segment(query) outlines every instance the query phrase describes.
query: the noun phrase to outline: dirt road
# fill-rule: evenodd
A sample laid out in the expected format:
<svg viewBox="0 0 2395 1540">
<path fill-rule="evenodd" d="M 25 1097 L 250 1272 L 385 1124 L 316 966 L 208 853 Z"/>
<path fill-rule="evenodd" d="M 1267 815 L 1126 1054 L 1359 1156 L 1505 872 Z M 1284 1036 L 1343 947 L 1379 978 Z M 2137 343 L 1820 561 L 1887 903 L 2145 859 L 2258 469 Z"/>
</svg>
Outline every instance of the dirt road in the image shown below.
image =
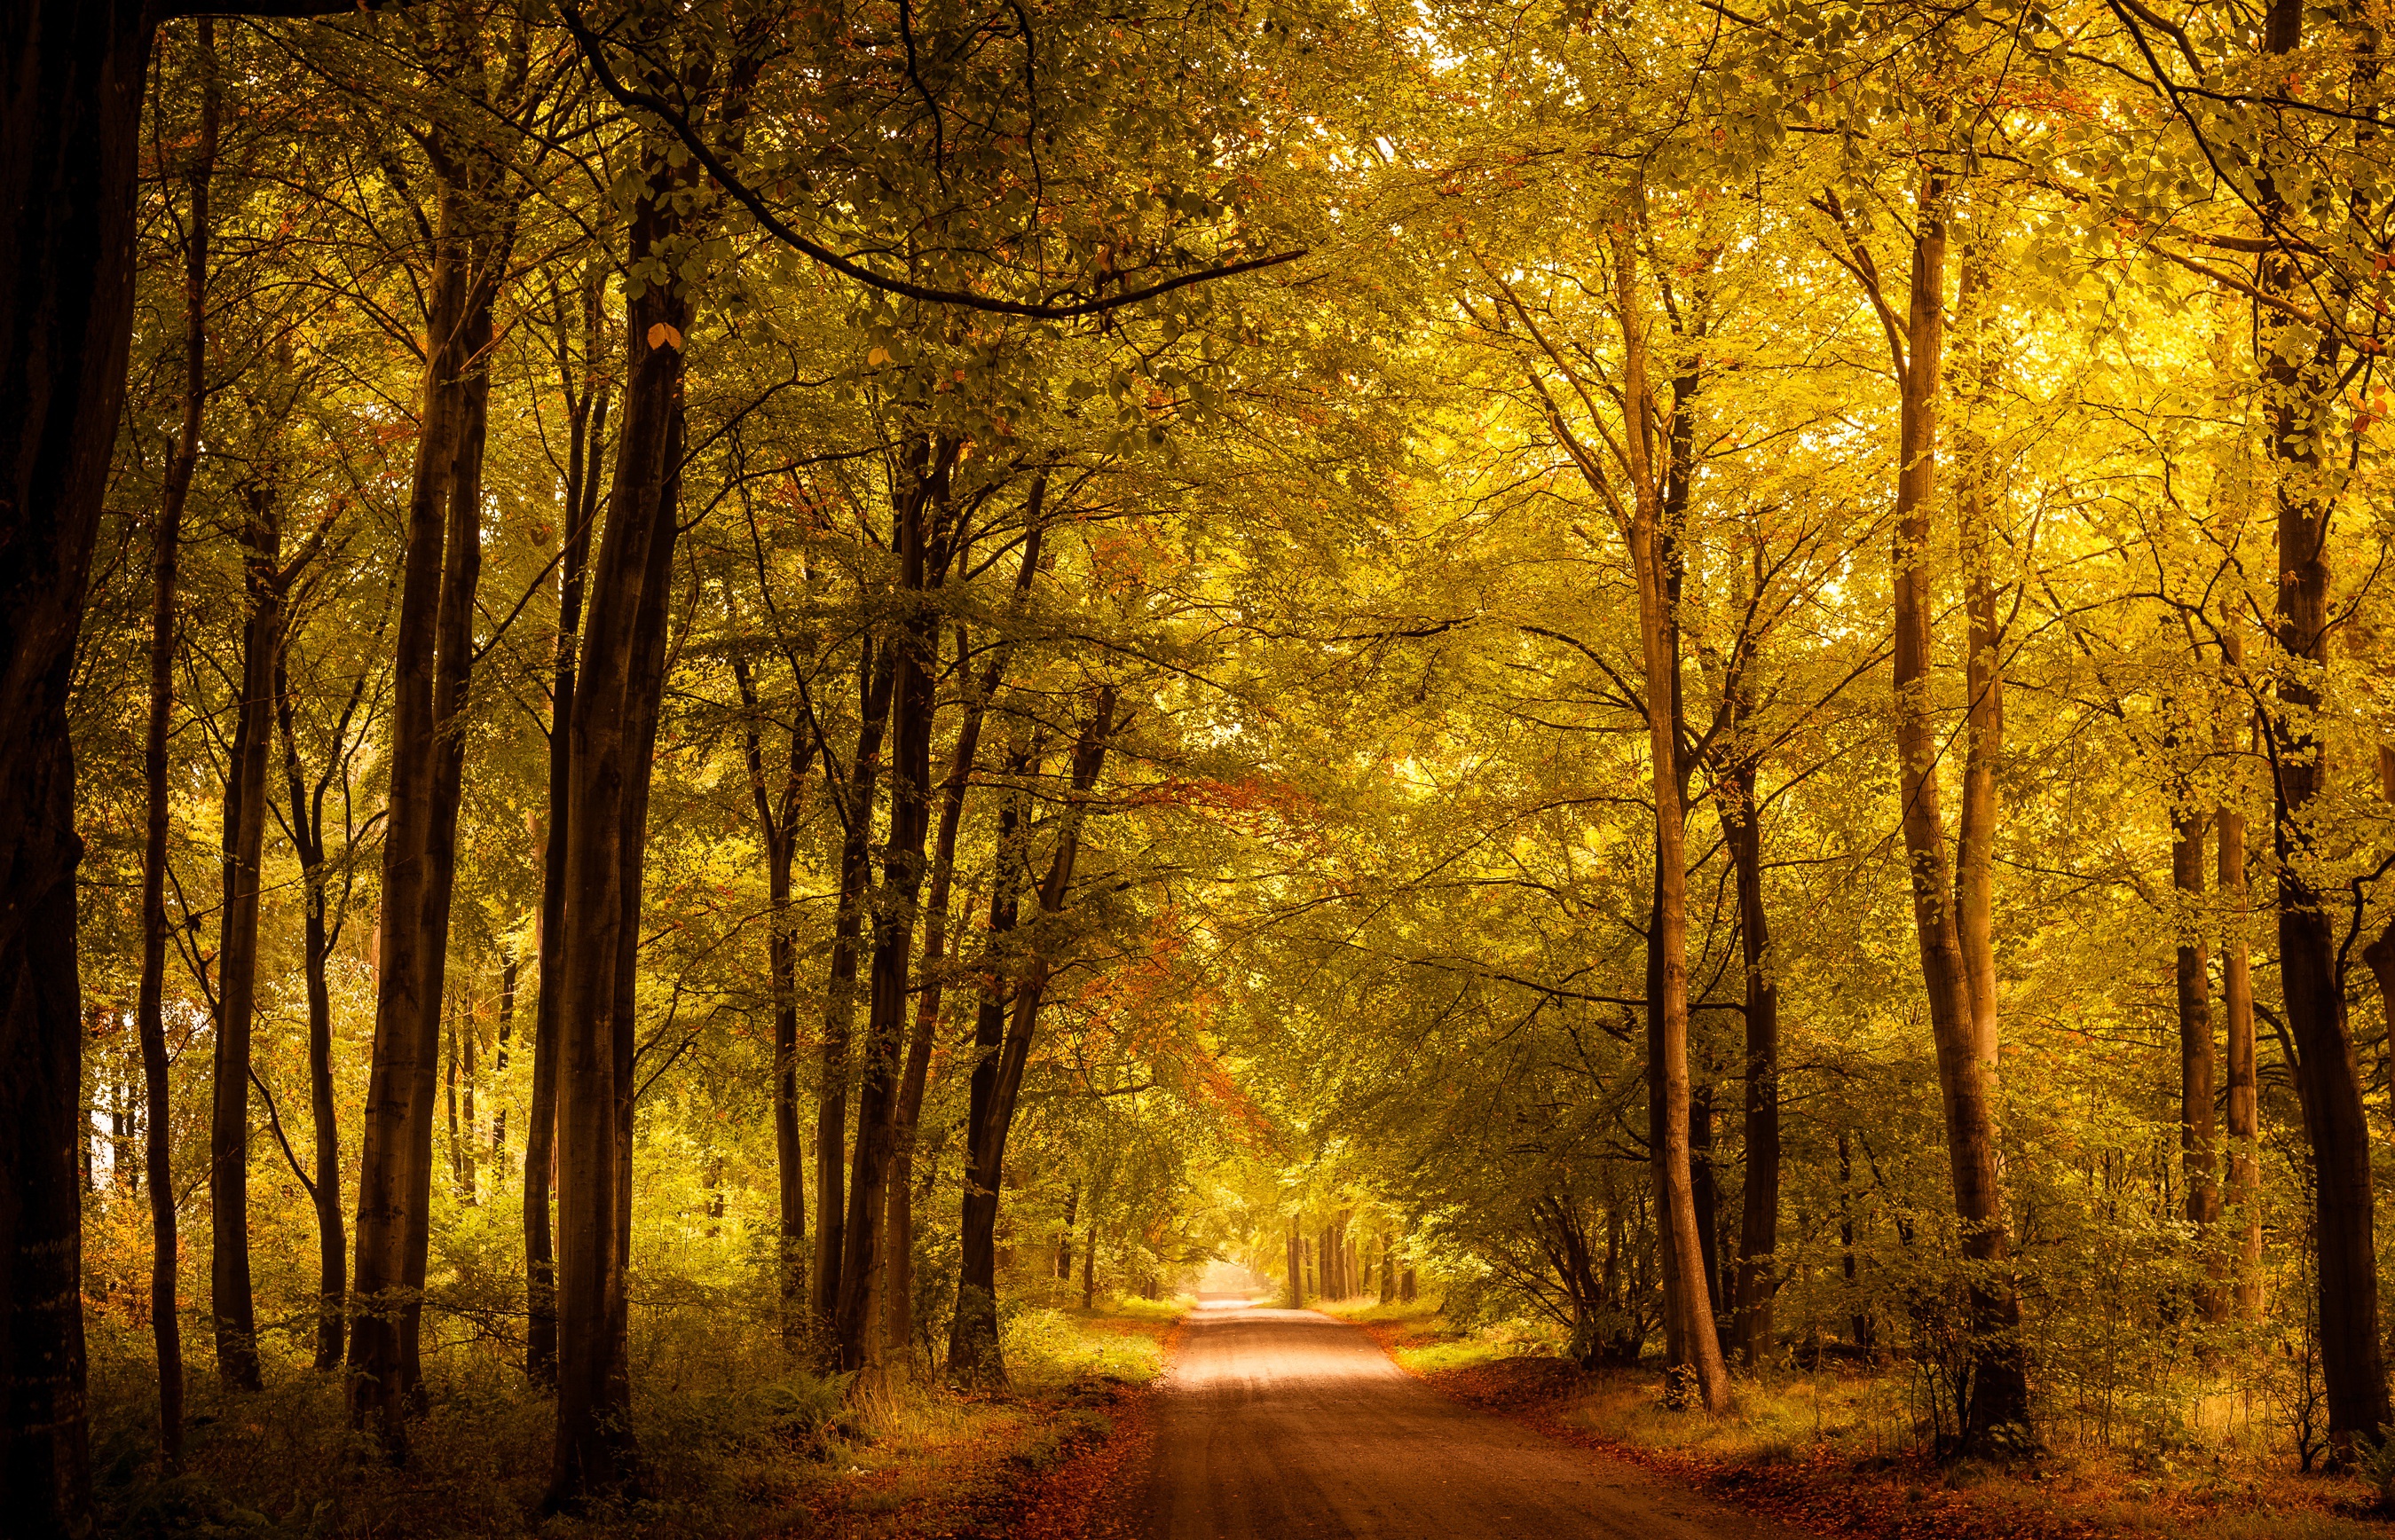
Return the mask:
<svg viewBox="0 0 2395 1540">
<path fill-rule="evenodd" d="M 1589 1451 L 1558 1445 L 1513 1422 L 1468 1409 L 1406 1375 L 1362 1331 L 1310 1311 L 1229 1308 L 1211 1301 L 1193 1315 L 1158 1402 L 1155 1463 L 1147 1528 L 1148 1540 L 1802 1540 L 1797 1532 L 1727 1509 Z"/>
</svg>

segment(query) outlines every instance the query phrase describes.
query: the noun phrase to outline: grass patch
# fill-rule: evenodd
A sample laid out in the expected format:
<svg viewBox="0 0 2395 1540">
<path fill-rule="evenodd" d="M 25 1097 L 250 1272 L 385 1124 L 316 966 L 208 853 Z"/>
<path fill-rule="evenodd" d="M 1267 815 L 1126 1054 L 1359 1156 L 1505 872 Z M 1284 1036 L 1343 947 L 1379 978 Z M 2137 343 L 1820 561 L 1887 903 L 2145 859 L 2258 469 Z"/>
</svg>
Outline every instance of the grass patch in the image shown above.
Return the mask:
<svg viewBox="0 0 2395 1540">
<path fill-rule="evenodd" d="M 1183 1311 L 1163 1315 L 1153 1310 L 1154 1302 L 1141 1301 L 1144 1310 L 1126 1314 L 1118 1310 L 1083 1313 L 1043 1308 L 1016 1311 L 1001 1324 L 1000 1342 L 1010 1374 L 1019 1388 L 1036 1391 L 1087 1378 L 1109 1379 L 1131 1385 L 1146 1385 L 1164 1373 L 1166 1355 L 1162 1339 Z"/>
</svg>

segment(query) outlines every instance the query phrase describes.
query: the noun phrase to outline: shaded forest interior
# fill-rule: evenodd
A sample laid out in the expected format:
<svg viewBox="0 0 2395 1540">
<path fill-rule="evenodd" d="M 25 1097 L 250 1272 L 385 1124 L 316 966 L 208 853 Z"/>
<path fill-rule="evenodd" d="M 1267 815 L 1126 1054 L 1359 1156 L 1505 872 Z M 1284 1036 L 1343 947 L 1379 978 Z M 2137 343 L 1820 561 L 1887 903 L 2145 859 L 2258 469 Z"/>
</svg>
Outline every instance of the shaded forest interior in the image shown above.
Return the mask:
<svg viewBox="0 0 2395 1540">
<path fill-rule="evenodd" d="M 1409 1367 L 1536 1356 L 1643 1388 L 1684 1425 L 1922 1464 L 2346 1482 L 2322 1502 L 2395 1507 L 2376 1195 L 2395 1153 L 2395 471 L 2384 359 L 2395 324 L 2395 157 L 2376 0 L 1566 5 L 737 0 L 21 0 L 1 15 L 0 668 L 0 1497 L 11 1535 L 738 1533 L 801 1524 L 861 1452 L 1035 1439 L 1059 1459 L 1167 1361 L 1176 1298 L 1228 1278 L 1375 1322 Z"/>
</svg>

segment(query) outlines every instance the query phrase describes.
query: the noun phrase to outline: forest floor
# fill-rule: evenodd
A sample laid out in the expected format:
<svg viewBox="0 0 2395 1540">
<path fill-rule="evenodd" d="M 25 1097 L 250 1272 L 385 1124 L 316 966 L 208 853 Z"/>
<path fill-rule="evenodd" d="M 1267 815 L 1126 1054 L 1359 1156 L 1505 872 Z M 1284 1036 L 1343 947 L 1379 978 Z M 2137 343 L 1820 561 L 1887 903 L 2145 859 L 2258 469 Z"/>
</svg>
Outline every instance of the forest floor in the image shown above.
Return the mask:
<svg viewBox="0 0 2395 1540">
<path fill-rule="evenodd" d="M 1715 1420 L 1661 1406 L 1660 1375 L 1646 1370 L 1579 1371 L 1528 1334 L 1452 1329 L 1431 1305 L 1380 1307 L 1359 1299 L 1326 1307 L 1368 1332 L 1400 1366 L 1457 1402 L 1523 1423 L 1555 1440 L 1622 1459 L 1753 1513 L 1820 1534 L 1915 1540 L 2098 1540 L 2169 1533 L 2177 1540 L 2386 1540 L 2391 1528 L 2370 1486 L 2357 1480 L 2296 1474 L 2283 1451 L 2179 1451 L 2166 1462 L 2141 1452 L 2057 1441 L 2035 1461 L 2013 1467 L 1937 1462 L 1909 1428 L 1870 1413 L 1901 1398 L 1883 1375 L 1845 1364 L 1767 1387 L 1741 1380 L 1732 1414 Z"/>
<path fill-rule="evenodd" d="M 540 1520 L 535 1511 L 548 1477 L 553 1404 L 500 1354 L 453 1346 L 428 1366 L 428 1403 L 403 1467 L 349 1430 L 339 1379 L 288 1362 L 271 1366 L 265 1391 L 228 1395 L 205 1370 L 193 1373 L 185 1468 L 171 1477 L 156 1468 L 153 1382 L 138 1341 L 102 1327 L 94 1372 L 95 1483 L 109 1540 L 481 1540 L 537 1534 L 541 1540 L 763 1540 L 780 1536 L 879 1540 L 1098 1540 L 1135 1534 L 1120 1499 L 1144 1482 L 1152 1428 L 1150 1384 L 1163 1372 L 1185 1302 L 1124 1300 L 1092 1310 L 1028 1308 L 1009 1318 L 1002 1337 L 1013 1383 L 1002 1393 L 965 1395 L 933 1384 L 853 1394 L 840 1377 L 757 1375 L 754 1365 L 780 1356 L 749 1327 L 685 1323 L 635 1341 L 635 1417 L 644 1492 L 576 1516 Z"/>
<path fill-rule="evenodd" d="M 1052 1311 L 1028 1331 L 1017 1325 L 1010 1361 L 1015 1382 L 1005 1393 L 967 1399 L 940 1393 L 906 1407 L 867 1412 L 881 1432 L 876 1444 L 857 1447 L 807 1503 L 812 1522 L 790 1533 L 869 1540 L 1129 1540 L 1139 1533 L 1135 1500 L 1154 1440 L 1153 1382 L 1170 1362 L 1185 1303 L 1123 1302 L 1113 1310 Z"/>
</svg>

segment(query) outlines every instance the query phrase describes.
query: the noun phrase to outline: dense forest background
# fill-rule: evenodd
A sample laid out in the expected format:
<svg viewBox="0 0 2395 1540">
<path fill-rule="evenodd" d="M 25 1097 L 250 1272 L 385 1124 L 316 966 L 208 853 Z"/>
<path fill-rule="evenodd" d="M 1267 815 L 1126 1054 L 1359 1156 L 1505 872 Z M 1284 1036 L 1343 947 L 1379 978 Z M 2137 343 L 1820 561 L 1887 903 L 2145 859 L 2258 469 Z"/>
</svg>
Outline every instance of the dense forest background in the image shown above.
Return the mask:
<svg viewBox="0 0 2395 1540">
<path fill-rule="evenodd" d="M 998 1383 L 1071 1303 L 1172 1294 L 1233 1260 L 1308 1296 L 1439 1295 L 1450 1321 L 1513 1323 L 1584 1365 L 1657 1363 L 1700 1409 L 1829 1363 L 1872 1379 L 1902 1441 L 1998 1457 L 2073 1441 L 2375 1469 L 2388 1416 L 2375 1200 L 2395 1129 L 2395 680 L 2386 353 L 2395 213 L 2377 0 L 1562 6 L 514 0 L 213 7 L 47 0 L 10 9 L 1 173 L 19 235 L 7 263 L 0 954 L 7 1503 L 30 1534 L 66 1533 L 187 1456 L 280 1493 L 224 1453 L 249 1395 L 444 1471 L 532 1449 L 548 1507 L 675 1491 L 727 1385 L 808 1405 Z M 390 1521 L 324 1506 L 272 1519 L 322 1533 Z"/>
</svg>

